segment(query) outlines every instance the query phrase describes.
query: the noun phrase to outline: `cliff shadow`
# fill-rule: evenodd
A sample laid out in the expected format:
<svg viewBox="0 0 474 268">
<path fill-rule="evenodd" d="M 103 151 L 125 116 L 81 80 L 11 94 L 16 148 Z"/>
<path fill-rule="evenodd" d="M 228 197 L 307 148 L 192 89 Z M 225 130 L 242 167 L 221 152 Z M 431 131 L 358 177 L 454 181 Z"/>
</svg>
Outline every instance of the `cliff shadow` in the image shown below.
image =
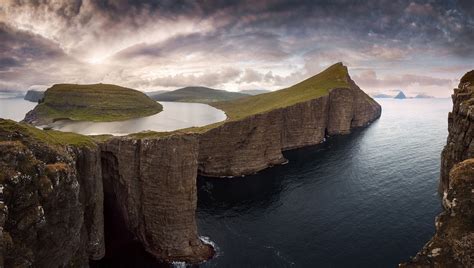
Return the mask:
<svg viewBox="0 0 474 268">
<path fill-rule="evenodd" d="M 117 204 L 117 197 L 114 191 L 112 181 L 119 179 L 118 165 L 116 157 L 111 152 L 101 152 L 102 174 L 104 185 L 104 217 L 105 241 L 106 253 L 105 257 L 100 260 L 95 261 L 91 260 L 89 264 L 91 268 L 120 267 L 168 267 L 170 265 L 159 261 L 146 251 L 143 246 L 128 229 L 124 218 Z"/>
<path fill-rule="evenodd" d="M 305 178 L 300 175 L 301 171 L 313 169 L 317 169 L 326 162 L 329 156 L 337 157 L 338 154 L 342 154 L 349 150 L 354 150 L 370 127 L 353 129 L 351 134 L 327 137 L 326 142 L 317 145 L 294 149 L 283 152 L 284 157 L 289 160 L 287 164 L 274 166 L 266 169 L 255 174 L 241 177 L 227 178 L 214 178 L 202 176 L 198 176 L 197 182 L 198 192 L 198 218 L 200 213 L 210 213 L 225 216 L 238 216 L 239 213 L 257 211 L 263 208 L 267 208 L 278 203 L 281 193 L 290 188 L 303 186 L 307 183 L 312 183 L 312 178 Z"/>
</svg>

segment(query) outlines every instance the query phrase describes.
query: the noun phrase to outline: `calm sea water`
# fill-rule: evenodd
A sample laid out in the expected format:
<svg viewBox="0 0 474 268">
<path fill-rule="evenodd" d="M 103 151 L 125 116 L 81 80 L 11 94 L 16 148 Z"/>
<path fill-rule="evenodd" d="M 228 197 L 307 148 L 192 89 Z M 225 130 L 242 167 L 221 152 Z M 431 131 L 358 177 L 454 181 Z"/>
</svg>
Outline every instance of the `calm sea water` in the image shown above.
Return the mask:
<svg viewBox="0 0 474 268">
<path fill-rule="evenodd" d="M 285 156 L 289 159 L 289 164 L 269 169 L 255 175 L 237 179 L 221 179 L 199 178 L 198 213 L 198 223 L 201 234 L 208 237 L 219 246 L 218 257 L 206 263 L 202 267 L 397 267 L 398 263 L 414 255 L 430 238 L 434 232 L 434 219 L 441 209 L 437 191 L 441 151 L 447 136 L 447 114 L 451 107 L 451 99 L 407 100 L 377 99 L 383 108 L 382 117 L 368 128 L 356 131 L 349 135 L 330 138 L 327 143 L 318 146 L 286 152 Z"/>
<path fill-rule="evenodd" d="M 23 96 L 18 96 L 15 94 L 3 92 L 0 92 L 0 118 L 6 119 L 10 119 L 15 121 L 19 121 L 23 120 L 27 112 L 33 109 L 36 105 L 36 103 L 27 101 L 23 99 Z"/>
<path fill-rule="evenodd" d="M 51 128 L 62 131 L 73 132 L 87 135 L 100 134 L 125 135 L 148 130 L 159 131 L 171 131 L 185 128 L 202 126 L 225 120 L 226 116 L 224 112 L 206 104 L 194 103 L 166 102 L 160 102 L 163 106 L 163 111 L 158 114 L 146 117 L 114 122 L 88 122 L 59 121 L 52 124 Z M 11 119 L 17 121 L 23 120 L 27 112 L 33 109 L 37 104 L 24 100 L 20 97 L 15 97 L 11 94 L 4 93 L 0 93 L 0 118 Z"/>
</svg>

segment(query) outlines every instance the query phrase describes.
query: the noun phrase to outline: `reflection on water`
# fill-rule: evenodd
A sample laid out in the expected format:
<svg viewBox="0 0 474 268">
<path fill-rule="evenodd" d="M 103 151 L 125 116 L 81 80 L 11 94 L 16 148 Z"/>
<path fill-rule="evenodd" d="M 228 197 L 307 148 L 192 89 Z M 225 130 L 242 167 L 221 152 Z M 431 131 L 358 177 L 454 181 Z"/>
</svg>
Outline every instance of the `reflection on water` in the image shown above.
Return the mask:
<svg viewBox="0 0 474 268">
<path fill-rule="evenodd" d="M 23 120 L 27 112 L 33 109 L 36 105 L 36 103 L 24 100 L 22 96 L 20 97 L 16 94 L 0 92 L 0 118 L 6 119 L 10 119 L 15 121 L 19 121 Z"/>
<path fill-rule="evenodd" d="M 155 115 L 141 118 L 112 122 L 97 122 L 75 121 L 67 121 L 65 120 L 56 122 L 50 125 L 54 129 L 62 131 L 73 132 L 88 135 L 106 134 L 119 135 L 125 135 L 149 130 L 158 131 L 171 131 L 191 127 L 197 127 L 206 125 L 225 120 L 226 116 L 224 112 L 206 104 L 194 103 L 166 102 L 160 102 L 163 106 L 163 111 Z"/>
</svg>

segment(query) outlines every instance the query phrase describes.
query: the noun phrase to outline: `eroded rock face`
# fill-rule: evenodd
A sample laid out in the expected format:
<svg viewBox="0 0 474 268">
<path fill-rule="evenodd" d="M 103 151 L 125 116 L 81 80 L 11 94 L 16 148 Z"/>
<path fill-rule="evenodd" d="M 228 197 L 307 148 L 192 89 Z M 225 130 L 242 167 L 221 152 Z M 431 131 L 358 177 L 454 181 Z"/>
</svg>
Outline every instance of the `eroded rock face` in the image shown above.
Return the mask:
<svg viewBox="0 0 474 268">
<path fill-rule="evenodd" d="M 200 135 L 199 158 L 199 173 L 205 176 L 219 177 L 238 176 L 251 174 L 271 166 L 286 162 L 281 151 L 322 143 L 327 135 L 349 134 L 352 128 L 366 126 L 381 116 L 381 106 L 367 95 L 348 77 L 351 87 L 331 90 L 329 94 L 315 99 L 290 106 L 255 115 L 236 121 L 229 121 Z"/>
<path fill-rule="evenodd" d="M 453 102 L 453 110 L 449 113 L 448 120 L 448 124 L 449 134 L 446 145 L 442 153 L 441 168 L 440 190 L 443 191 L 449 186 L 449 173 L 452 167 L 457 163 L 469 158 L 474 158 L 474 78 L 468 76 L 469 72 L 462 80 L 452 96 Z"/>
<path fill-rule="evenodd" d="M 87 149 L 78 155 L 72 148 L 65 147 L 61 148 L 49 146 L 35 141 L 21 133 L 8 133 L 9 140 L 0 141 L 0 181 L 1 185 L 0 220 L 1 229 L 0 234 L 1 251 L 0 256 L 2 267 L 81 267 L 88 266 L 89 258 L 101 258 L 104 254 L 102 199 L 102 181 L 95 176 L 100 169 L 99 152 L 96 148 Z"/>
<path fill-rule="evenodd" d="M 195 215 L 197 200 L 196 181 L 197 173 L 198 139 L 193 135 L 174 135 L 167 137 L 148 139 L 133 139 L 119 138 L 113 139 L 102 145 L 102 160 L 104 185 L 107 199 L 116 204 L 128 228 L 142 243 L 147 251 L 163 261 L 185 261 L 189 263 L 196 263 L 209 259 L 213 254 L 213 249 L 201 241 L 198 236 Z"/>
<path fill-rule="evenodd" d="M 434 236 L 410 262 L 401 265 L 401 267 L 474 267 L 474 159 L 468 159 L 454 166 L 450 173 L 449 180 L 449 184 L 443 199 L 443 204 L 445 209 L 436 219 L 436 232 Z"/>
<path fill-rule="evenodd" d="M 434 236 L 410 262 L 401 264 L 401 267 L 474 267 L 474 138 L 474 72 L 470 71 L 462 78 L 458 89 L 454 89 L 453 100 L 453 110 L 449 115 L 449 136 L 441 157 L 441 166 L 440 189 L 443 194 L 443 202 L 444 210 L 436 219 L 436 232 Z"/>
</svg>

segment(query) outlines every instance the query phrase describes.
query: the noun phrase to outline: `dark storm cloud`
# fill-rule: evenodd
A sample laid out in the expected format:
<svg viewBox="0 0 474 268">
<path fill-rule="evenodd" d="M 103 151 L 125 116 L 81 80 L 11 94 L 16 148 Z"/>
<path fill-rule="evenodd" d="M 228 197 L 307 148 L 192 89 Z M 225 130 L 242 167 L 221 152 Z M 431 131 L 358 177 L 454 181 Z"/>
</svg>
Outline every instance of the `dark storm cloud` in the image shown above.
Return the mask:
<svg viewBox="0 0 474 268">
<path fill-rule="evenodd" d="M 35 78 L 45 84 L 59 80 L 102 81 L 135 85 L 139 87 L 158 86 L 169 87 L 200 83 L 211 86 L 219 86 L 231 81 L 234 85 L 251 84 L 261 87 L 281 87 L 312 75 L 331 63 L 342 61 L 358 68 L 393 68 L 394 75 L 371 78 L 362 73 L 357 74 L 368 86 L 421 84 L 431 86 L 446 86 L 448 78 L 431 78 L 424 68 L 416 67 L 423 73 L 411 76 L 401 71 L 408 65 L 431 64 L 442 57 L 434 67 L 456 70 L 474 56 L 474 8 L 471 0 L 434 0 L 420 1 L 398 0 L 318 0 L 245 0 L 235 1 L 213 0 L 57 0 L 7 0 L 0 8 L 0 81 L 20 83 L 19 78 L 32 83 Z M 84 67 L 88 64 L 101 64 L 100 68 Z"/>
</svg>

